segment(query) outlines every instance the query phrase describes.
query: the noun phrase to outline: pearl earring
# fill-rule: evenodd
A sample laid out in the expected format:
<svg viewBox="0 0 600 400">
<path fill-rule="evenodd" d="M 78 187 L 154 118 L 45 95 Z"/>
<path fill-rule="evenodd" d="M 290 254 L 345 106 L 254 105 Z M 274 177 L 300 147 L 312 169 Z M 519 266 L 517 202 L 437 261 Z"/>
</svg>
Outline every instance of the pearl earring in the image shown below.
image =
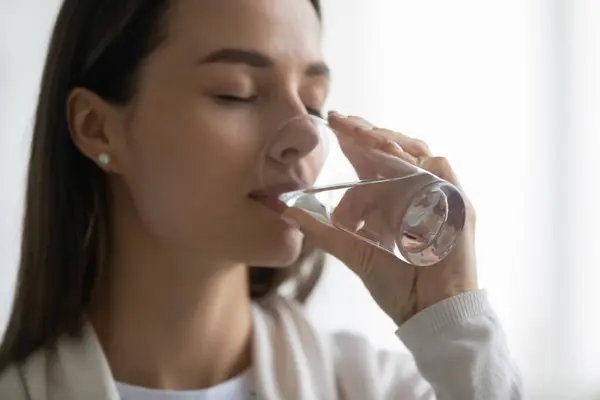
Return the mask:
<svg viewBox="0 0 600 400">
<path fill-rule="evenodd" d="M 99 161 L 101 165 L 106 166 L 110 163 L 111 160 L 109 155 L 108 154 L 103 152 L 99 155 L 98 160 Z"/>
</svg>

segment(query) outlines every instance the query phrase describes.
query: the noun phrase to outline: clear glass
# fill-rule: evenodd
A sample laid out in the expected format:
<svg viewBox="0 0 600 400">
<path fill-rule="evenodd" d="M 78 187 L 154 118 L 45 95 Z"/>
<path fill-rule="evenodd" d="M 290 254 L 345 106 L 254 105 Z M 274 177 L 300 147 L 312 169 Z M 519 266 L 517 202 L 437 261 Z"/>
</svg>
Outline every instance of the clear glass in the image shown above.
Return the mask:
<svg viewBox="0 0 600 400">
<path fill-rule="evenodd" d="M 381 150 L 365 147 L 351 140 L 339 139 L 323 119 L 309 115 L 302 115 L 289 120 L 273 133 L 266 144 L 259 180 L 265 189 L 265 196 L 274 196 L 288 207 L 298 207 L 310 212 L 321 222 L 348 232 L 373 245 L 392 253 L 400 259 L 415 266 L 428 266 L 437 263 L 450 253 L 465 224 L 465 204 L 460 192 L 455 186 L 408 162 Z"/>
</svg>

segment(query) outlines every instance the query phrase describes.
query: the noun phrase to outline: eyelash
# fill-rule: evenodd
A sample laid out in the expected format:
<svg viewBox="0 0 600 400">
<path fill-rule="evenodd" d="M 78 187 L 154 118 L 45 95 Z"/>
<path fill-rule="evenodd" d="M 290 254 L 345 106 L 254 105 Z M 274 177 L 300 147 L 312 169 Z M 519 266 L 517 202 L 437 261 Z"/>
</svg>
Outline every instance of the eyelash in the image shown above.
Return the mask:
<svg viewBox="0 0 600 400">
<path fill-rule="evenodd" d="M 241 97 L 230 95 L 217 95 L 216 98 L 224 102 L 232 102 L 245 103 L 249 103 L 253 102 L 256 98 L 258 96 L 245 97 Z"/>
<path fill-rule="evenodd" d="M 220 101 L 228 103 L 251 103 L 256 100 L 257 96 L 244 97 L 240 97 L 231 95 L 216 95 L 215 97 Z M 321 111 L 307 106 L 305 106 L 307 112 L 312 115 L 321 118 L 323 118 Z"/>
</svg>

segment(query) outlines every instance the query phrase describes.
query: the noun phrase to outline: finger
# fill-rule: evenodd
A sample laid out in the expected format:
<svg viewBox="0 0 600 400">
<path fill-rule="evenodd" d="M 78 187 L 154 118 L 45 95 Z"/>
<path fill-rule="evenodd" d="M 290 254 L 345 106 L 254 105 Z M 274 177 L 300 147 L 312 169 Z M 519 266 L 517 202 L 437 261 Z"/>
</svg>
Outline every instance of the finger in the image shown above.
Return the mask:
<svg viewBox="0 0 600 400">
<path fill-rule="evenodd" d="M 315 246 L 329 253 L 343 262 L 366 283 L 370 281 L 373 271 L 374 266 L 379 266 L 382 268 L 388 268 L 392 265 L 395 267 L 409 266 L 391 254 L 373 245 L 348 232 L 336 228 L 331 225 L 325 224 L 318 221 L 307 212 L 297 208 L 289 208 L 282 214 L 282 218 L 297 225 L 304 234 L 306 239 Z"/>
<path fill-rule="evenodd" d="M 364 157 L 364 150 L 354 142 L 352 138 L 348 138 L 342 137 L 339 141 L 340 147 L 347 160 L 351 163 L 360 180 L 365 180 L 374 179 L 378 176 L 376 167 Z"/>
<path fill-rule="evenodd" d="M 388 140 L 382 150 L 389 154 L 393 155 L 413 165 L 418 166 L 420 165 L 421 161 L 419 157 L 405 151 L 404 150 L 399 143 L 393 140 Z"/>
<path fill-rule="evenodd" d="M 383 202 L 374 204 L 366 212 L 356 233 L 365 239 L 383 248 L 390 250 L 395 248 L 395 243 L 398 239 L 398 232 L 401 232 L 401 226 L 399 226 L 395 217 L 395 213 L 392 209 L 396 202 L 390 207 L 388 199 L 382 198 Z"/>
<path fill-rule="evenodd" d="M 341 227 L 350 231 L 355 232 L 361 228 L 364 223 L 364 218 L 372 206 L 369 201 L 364 198 L 368 196 L 362 196 L 356 192 L 364 188 L 356 187 L 347 191 L 342 198 L 331 215 L 331 220 L 336 226 Z"/>
<path fill-rule="evenodd" d="M 465 204 L 466 218 L 474 227 L 476 219 L 476 213 L 473 205 L 469 199 L 465 194 L 458 177 L 447 159 L 443 157 L 433 157 L 425 160 L 422 164 L 422 168 L 451 183 L 458 189 Z M 459 199 L 455 199 L 454 201 L 459 201 Z M 447 199 L 450 201 L 453 199 Z"/>
<path fill-rule="evenodd" d="M 410 137 L 399 132 L 377 127 L 368 121 L 362 118 L 354 116 L 347 117 L 332 111 L 329 115 L 329 121 L 330 125 L 335 131 L 345 135 L 361 139 L 367 142 L 383 145 L 388 141 L 396 142 L 404 151 L 415 157 L 431 157 L 432 153 L 428 145 L 422 140 Z"/>
<path fill-rule="evenodd" d="M 449 162 L 446 158 L 442 157 L 433 157 L 424 159 L 421 165 L 422 168 L 432 173 L 442 179 L 447 181 L 460 188 L 460 183 L 458 178 L 454 171 Z"/>
<path fill-rule="evenodd" d="M 386 138 L 381 135 L 375 133 L 376 126 L 368 121 L 362 118 L 354 116 L 345 116 L 335 112 L 331 112 L 328 119 L 330 126 L 339 138 L 349 140 L 355 143 L 368 148 L 381 148 L 387 142 Z"/>
<path fill-rule="evenodd" d="M 368 148 L 377 148 L 386 140 L 379 135 L 373 135 L 372 131 L 376 126 L 361 118 L 352 116 L 345 116 L 331 111 L 328 118 L 329 125 L 340 140 L 352 141 L 352 142 Z"/>
<path fill-rule="evenodd" d="M 430 156 L 431 152 L 425 142 L 417 139 L 414 139 L 400 133 L 385 129 L 375 127 L 367 121 L 358 117 L 332 117 L 330 118 L 332 127 L 337 134 L 343 151 L 349 147 L 343 143 L 352 143 L 363 148 L 372 148 L 384 151 L 393 154 L 410 163 L 419 166 L 421 159 Z M 335 124 L 336 118 L 340 120 Z"/>
<path fill-rule="evenodd" d="M 375 131 L 381 135 L 385 137 L 389 140 L 393 141 L 399 144 L 403 150 L 415 157 L 431 157 L 432 153 L 428 145 L 422 140 L 410 137 L 402 133 L 386 129 L 379 128 Z"/>
<path fill-rule="evenodd" d="M 358 143 L 352 138 L 340 138 L 340 148 L 348 160 L 353 166 L 358 175 L 361 180 L 367 180 L 385 178 L 394 178 L 412 175 L 417 171 L 416 167 L 418 162 L 416 158 L 403 151 L 398 144 L 390 140 L 384 139 L 375 148 L 371 146 L 366 146 Z"/>
<path fill-rule="evenodd" d="M 351 188 L 344 194 L 332 214 L 331 219 L 335 225 L 351 232 L 356 232 L 362 229 L 365 223 L 365 219 L 376 206 L 381 193 L 377 185 L 366 185 Z"/>
</svg>

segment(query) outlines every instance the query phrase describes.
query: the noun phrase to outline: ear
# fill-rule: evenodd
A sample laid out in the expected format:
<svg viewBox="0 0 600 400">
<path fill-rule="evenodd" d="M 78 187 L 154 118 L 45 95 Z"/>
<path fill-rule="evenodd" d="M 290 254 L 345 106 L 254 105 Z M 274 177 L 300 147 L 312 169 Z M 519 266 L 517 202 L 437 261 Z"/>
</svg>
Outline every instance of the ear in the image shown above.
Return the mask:
<svg viewBox="0 0 600 400">
<path fill-rule="evenodd" d="M 70 134 L 75 145 L 83 155 L 95 162 L 106 172 L 119 173 L 118 150 L 118 135 L 122 135 L 119 125 L 116 107 L 108 103 L 86 88 L 75 88 L 70 92 L 67 102 L 67 117 Z"/>
</svg>

